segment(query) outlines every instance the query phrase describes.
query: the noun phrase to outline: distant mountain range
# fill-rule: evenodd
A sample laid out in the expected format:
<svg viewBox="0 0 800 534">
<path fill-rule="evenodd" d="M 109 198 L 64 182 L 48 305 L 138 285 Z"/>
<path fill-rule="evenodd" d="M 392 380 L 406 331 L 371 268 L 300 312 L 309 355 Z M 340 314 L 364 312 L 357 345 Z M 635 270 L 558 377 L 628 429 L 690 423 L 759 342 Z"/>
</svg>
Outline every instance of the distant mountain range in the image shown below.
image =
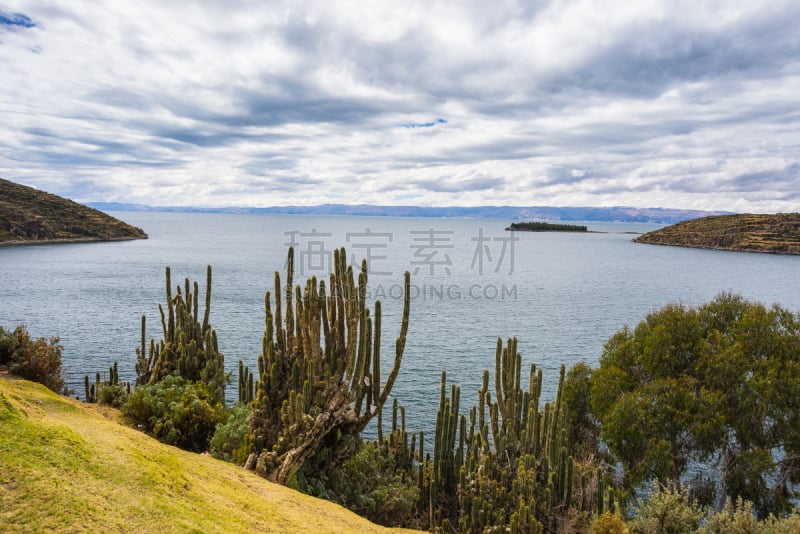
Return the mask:
<svg viewBox="0 0 800 534">
<path fill-rule="evenodd" d="M 328 204 L 313 206 L 237 207 L 212 208 L 177 206 L 152 206 L 141 204 L 106 202 L 92 202 L 86 204 L 101 211 L 130 211 L 222 213 L 272 214 L 323 215 L 378 216 L 401 217 L 462 218 L 497 219 L 512 221 L 581 221 L 663 223 L 668 224 L 711 215 L 729 214 L 731 212 L 672 209 L 666 208 L 606 207 L 562 207 L 540 206 L 521 207 L 513 206 L 443 207 L 395 206 Z"/>
</svg>

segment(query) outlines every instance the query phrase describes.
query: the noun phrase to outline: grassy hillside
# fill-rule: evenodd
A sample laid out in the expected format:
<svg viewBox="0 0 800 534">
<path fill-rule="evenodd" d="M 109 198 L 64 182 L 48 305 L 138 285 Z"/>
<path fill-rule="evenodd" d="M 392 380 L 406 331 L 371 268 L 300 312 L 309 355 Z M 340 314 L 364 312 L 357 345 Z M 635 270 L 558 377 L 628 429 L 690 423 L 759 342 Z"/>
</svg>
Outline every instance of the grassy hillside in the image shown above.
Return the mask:
<svg viewBox="0 0 800 534">
<path fill-rule="evenodd" d="M 135 430 L 120 424 L 117 411 L 60 397 L 40 385 L 0 375 L 0 532 L 112 532 L 161 533 L 172 532 L 369 533 L 391 532 L 331 503 L 313 498 L 271 483 L 243 469 L 209 457 L 190 453 L 162 444 Z"/>
<path fill-rule="evenodd" d="M 75 241 L 121 240 L 147 238 L 146 234 L 140 229 L 127 224 L 104 213 L 64 198 L 5 180 L 0 178 L 0 244 L 11 244 L 23 242 L 58 241 L 64 240 Z"/>
<path fill-rule="evenodd" d="M 770 215 L 748 214 L 713 216 L 681 222 L 638 237 L 633 241 L 643 243 L 738 251 L 778 253 L 785 254 L 800 254 L 800 213 Z"/>
</svg>

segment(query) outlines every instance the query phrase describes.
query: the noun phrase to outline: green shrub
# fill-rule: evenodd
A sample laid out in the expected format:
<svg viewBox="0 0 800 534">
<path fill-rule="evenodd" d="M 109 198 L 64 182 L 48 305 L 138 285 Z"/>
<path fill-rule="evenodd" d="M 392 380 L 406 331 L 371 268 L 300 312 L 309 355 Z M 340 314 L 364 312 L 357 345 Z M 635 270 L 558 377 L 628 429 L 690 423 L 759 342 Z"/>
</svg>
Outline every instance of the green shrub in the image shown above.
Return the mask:
<svg viewBox="0 0 800 534">
<path fill-rule="evenodd" d="M 697 531 L 704 514 L 702 509 L 689 503 L 688 495 L 671 486 L 661 487 L 658 483 L 654 483 L 653 493 L 639 507 L 635 519 L 630 522 L 631 529 L 638 534 L 679 534 L 692 533 Z"/>
<path fill-rule="evenodd" d="M 125 402 L 128 395 L 128 388 L 127 384 L 109 384 L 105 383 L 100 385 L 99 389 L 96 394 L 97 403 L 109 405 L 118 408 L 120 408 Z"/>
<path fill-rule="evenodd" d="M 703 528 L 697 531 L 701 534 L 780 534 L 800 532 L 800 510 L 796 509 L 792 514 L 784 518 L 770 517 L 760 522 L 755 515 L 752 503 L 740 499 L 732 506 L 727 506 L 725 510 L 711 515 Z"/>
<path fill-rule="evenodd" d="M 594 520 L 591 525 L 591 532 L 594 534 L 628 534 L 629 530 L 625 522 L 622 517 L 615 513 L 605 512 Z"/>
<path fill-rule="evenodd" d="M 195 452 L 206 451 L 217 425 L 224 421 L 225 409 L 224 404 L 218 402 L 216 396 L 209 391 L 205 384 L 189 382 L 178 376 L 168 376 L 158 383 L 135 388 L 122 405 L 122 412 L 133 420 L 132 421 L 162 442 Z"/>
<path fill-rule="evenodd" d="M 0 366 L 6 366 L 10 364 L 12 356 L 16 347 L 16 341 L 17 339 L 14 332 L 7 330 L 0 325 Z"/>
<path fill-rule="evenodd" d="M 40 383 L 58 393 L 64 393 L 64 380 L 62 370 L 62 348 L 57 337 L 32 339 L 24 325 L 18 325 L 12 333 L 0 327 L 0 365 L 7 365 L 11 373 L 26 379 Z"/>
<path fill-rule="evenodd" d="M 313 478 L 300 471 L 297 477 L 297 487 L 303 492 L 335 502 L 368 519 L 374 523 L 386 526 L 412 528 L 416 528 L 415 505 L 418 495 L 418 486 L 408 471 L 398 468 L 398 459 L 388 447 L 379 446 L 374 441 L 361 446 L 358 451 L 327 476 L 318 474 Z"/>
<path fill-rule="evenodd" d="M 248 404 L 239 403 L 228 412 L 227 420 L 217 425 L 216 429 L 210 443 L 210 452 L 214 457 L 241 465 L 245 463 L 249 451 L 245 443 L 249 428 L 249 419 L 252 411 Z"/>
<path fill-rule="evenodd" d="M 592 412 L 590 403 L 591 397 L 591 379 L 592 369 L 584 362 L 579 362 L 571 367 L 565 377 L 563 392 L 563 399 L 566 418 L 569 453 L 578 458 L 589 458 L 600 450 L 599 443 L 600 427 L 599 422 Z"/>
</svg>

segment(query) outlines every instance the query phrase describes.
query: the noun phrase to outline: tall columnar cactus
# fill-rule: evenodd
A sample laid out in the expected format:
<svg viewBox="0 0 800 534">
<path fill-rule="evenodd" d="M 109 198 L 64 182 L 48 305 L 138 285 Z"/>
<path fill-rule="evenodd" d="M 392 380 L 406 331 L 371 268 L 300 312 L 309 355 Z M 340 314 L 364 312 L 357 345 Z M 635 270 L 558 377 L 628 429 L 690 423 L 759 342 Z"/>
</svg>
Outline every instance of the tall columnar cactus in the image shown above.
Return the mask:
<svg viewBox="0 0 800 534">
<path fill-rule="evenodd" d="M 90 384 L 88 375 L 85 375 L 84 378 L 85 398 L 85 402 L 92 403 L 96 402 L 95 392 L 95 388 L 94 384 Z"/>
<path fill-rule="evenodd" d="M 259 374 L 250 427 L 253 449 L 247 465 L 271 480 L 284 484 L 308 461 L 313 460 L 315 469 L 337 466 L 354 450 L 360 433 L 372 418 L 380 413 L 390 393 L 400 368 L 408 330 L 410 276 L 405 272 L 405 295 L 399 336 L 396 341 L 394 363 L 384 383 L 381 368 L 381 303 L 376 300 L 373 314 L 367 306 L 367 266 L 364 260 L 356 280 L 352 267 L 347 265 L 345 249 L 335 250 L 334 269 L 327 285 L 313 277 L 306 282 L 304 289 L 293 287 L 294 253 L 290 247 L 288 254 L 286 287 L 282 287 L 279 273 L 275 272 L 274 295 L 267 291 L 265 298 L 265 329 L 258 361 Z"/>
<path fill-rule="evenodd" d="M 507 528 L 512 532 L 553 532 L 558 528 L 557 521 L 571 506 L 579 511 L 581 502 L 573 499 L 574 463 L 566 448 L 565 418 L 561 395 L 565 373 L 562 365 L 558 391 L 555 402 L 546 404 L 540 409 L 542 373 L 531 364 L 527 389 L 523 389 L 521 378 L 521 356 L 517 351 L 517 339 L 509 339 L 506 346 L 498 338 L 495 363 L 494 398 L 489 390 L 490 378 L 488 370 L 484 372 L 482 387 L 478 390 L 478 404 L 469 410 L 469 423 L 465 416 L 458 417 L 458 388 L 453 387 L 448 400 L 443 374 L 433 462 L 422 460 L 420 486 L 420 516 L 427 508 L 430 526 L 445 531 L 456 523 L 460 532 L 502 532 Z"/>
<path fill-rule="evenodd" d="M 209 321 L 210 311 L 212 271 L 209 264 L 207 271 L 205 305 L 202 318 L 199 311 L 199 282 L 190 283 L 189 278 L 185 279 L 183 290 L 177 285 L 175 294 L 172 293 L 170 267 L 166 267 L 166 309 L 159 303 L 163 337 L 157 344 L 153 338 L 146 352 L 146 318 L 142 316 L 141 329 L 141 345 L 136 349 L 137 357 L 136 369 L 137 375 L 137 385 L 154 384 L 169 375 L 177 374 L 190 381 L 206 383 L 218 401 L 224 401 L 224 389 L 227 379 L 224 370 L 224 357 L 218 348 L 216 332 L 211 328 Z"/>
<path fill-rule="evenodd" d="M 238 369 L 238 400 L 240 403 L 249 404 L 254 400 L 254 381 L 253 374 L 247 366 L 240 359 Z"/>
</svg>

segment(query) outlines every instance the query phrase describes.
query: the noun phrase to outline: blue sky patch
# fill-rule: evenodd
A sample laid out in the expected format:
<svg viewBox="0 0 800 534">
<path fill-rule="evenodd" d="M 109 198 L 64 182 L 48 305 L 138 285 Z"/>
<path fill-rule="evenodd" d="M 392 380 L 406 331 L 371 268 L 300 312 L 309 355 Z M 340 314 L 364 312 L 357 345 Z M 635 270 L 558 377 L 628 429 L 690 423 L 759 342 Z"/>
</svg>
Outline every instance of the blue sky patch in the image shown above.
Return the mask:
<svg viewBox="0 0 800 534">
<path fill-rule="evenodd" d="M 5 13 L 0 10 L 0 26 L 4 26 L 28 28 L 36 27 L 36 24 L 27 16 L 20 13 Z"/>
<path fill-rule="evenodd" d="M 420 123 L 406 123 L 402 124 L 402 127 L 407 128 L 428 128 L 433 127 L 439 124 L 445 124 L 448 122 L 442 118 L 438 118 L 435 120 L 430 122 Z"/>
</svg>

